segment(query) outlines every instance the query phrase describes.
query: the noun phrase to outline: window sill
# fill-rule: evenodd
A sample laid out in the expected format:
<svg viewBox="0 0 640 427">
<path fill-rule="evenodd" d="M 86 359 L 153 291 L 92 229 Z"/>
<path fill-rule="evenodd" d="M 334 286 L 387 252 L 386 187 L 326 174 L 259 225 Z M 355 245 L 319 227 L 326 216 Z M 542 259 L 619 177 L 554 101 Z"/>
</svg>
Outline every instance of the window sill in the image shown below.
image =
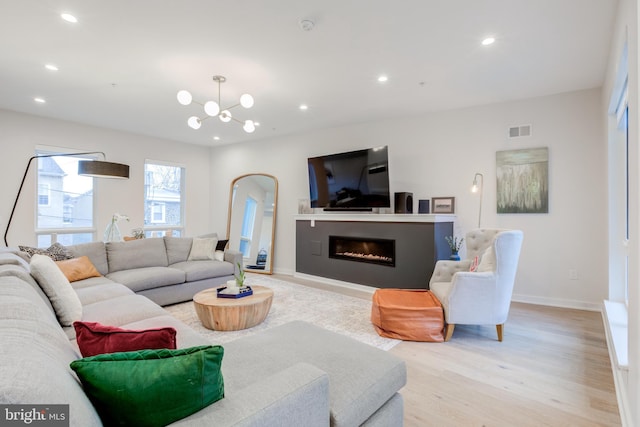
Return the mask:
<svg viewBox="0 0 640 427">
<path fill-rule="evenodd" d="M 622 302 L 611 301 L 605 300 L 603 315 L 607 337 L 609 342 L 612 361 L 618 370 L 628 371 L 628 319 L 627 306 Z"/>
</svg>

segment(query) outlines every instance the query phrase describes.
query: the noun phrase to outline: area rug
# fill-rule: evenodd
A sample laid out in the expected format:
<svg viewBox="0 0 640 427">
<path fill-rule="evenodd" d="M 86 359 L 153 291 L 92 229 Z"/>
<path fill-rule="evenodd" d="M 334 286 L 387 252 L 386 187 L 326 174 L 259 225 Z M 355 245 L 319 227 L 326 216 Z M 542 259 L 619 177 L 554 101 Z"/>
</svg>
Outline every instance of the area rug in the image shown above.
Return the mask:
<svg viewBox="0 0 640 427">
<path fill-rule="evenodd" d="M 247 278 L 247 284 L 269 287 L 275 292 L 271 309 L 265 321 L 260 324 L 248 329 L 237 331 L 215 331 L 205 328 L 198 319 L 192 302 L 188 302 L 165 307 L 172 315 L 207 337 L 214 343 L 222 344 L 295 320 L 301 320 L 350 337 L 357 340 L 384 350 L 389 350 L 401 341 L 380 337 L 376 332 L 370 321 L 371 301 L 317 289 L 277 279 L 267 276 L 252 275 Z"/>
</svg>

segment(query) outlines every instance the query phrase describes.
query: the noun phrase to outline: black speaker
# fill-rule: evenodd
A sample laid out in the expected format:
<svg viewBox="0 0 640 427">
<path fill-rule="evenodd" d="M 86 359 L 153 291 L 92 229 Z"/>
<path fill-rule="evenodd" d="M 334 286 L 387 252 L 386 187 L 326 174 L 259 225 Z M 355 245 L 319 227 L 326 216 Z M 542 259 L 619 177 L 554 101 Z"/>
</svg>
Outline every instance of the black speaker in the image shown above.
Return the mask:
<svg viewBox="0 0 640 427">
<path fill-rule="evenodd" d="M 419 204 L 418 213 L 423 214 L 429 214 L 430 212 L 430 200 L 428 199 L 424 200 L 419 200 Z"/>
<path fill-rule="evenodd" d="M 404 214 L 413 213 L 413 193 L 407 192 L 395 192 L 395 201 L 394 205 L 395 209 L 395 213 L 399 213 Z"/>
</svg>

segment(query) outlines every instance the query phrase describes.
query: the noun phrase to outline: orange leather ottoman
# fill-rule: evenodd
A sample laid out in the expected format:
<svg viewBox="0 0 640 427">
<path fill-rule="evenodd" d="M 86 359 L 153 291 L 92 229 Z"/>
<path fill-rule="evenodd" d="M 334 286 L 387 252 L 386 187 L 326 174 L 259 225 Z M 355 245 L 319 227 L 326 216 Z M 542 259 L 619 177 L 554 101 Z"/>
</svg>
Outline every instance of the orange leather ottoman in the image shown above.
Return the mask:
<svg viewBox="0 0 640 427">
<path fill-rule="evenodd" d="M 414 341 L 443 342 L 444 317 L 441 303 L 430 291 L 424 290 L 390 289 L 377 289 L 374 294 L 372 300 L 371 321 L 380 336 L 403 340 Z"/>
</svg>

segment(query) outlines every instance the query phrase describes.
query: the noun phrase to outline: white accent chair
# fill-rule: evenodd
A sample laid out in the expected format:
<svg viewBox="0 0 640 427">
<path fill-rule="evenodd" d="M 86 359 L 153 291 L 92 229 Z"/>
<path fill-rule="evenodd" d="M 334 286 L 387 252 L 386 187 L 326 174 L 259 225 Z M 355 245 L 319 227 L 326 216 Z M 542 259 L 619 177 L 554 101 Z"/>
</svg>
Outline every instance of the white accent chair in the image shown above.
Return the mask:
<svg viewBox="0 0 640 427">
<path fill-rule="evenodd" d="M 451 338 L 456 324 L 487 325 L 496 325 L 498 340 L 503 341 L 503 328 L 508 316 L 521 247 L 524 234 L 519 230 L 477 229 L 467 233 L 465 237 L 467 252 L 466 260 L 458 261 L 442 260 L 437 262 L 429 284 L 430 290 L 442 304 L 446 321 L 445 342 Z M 469 271 L 473 261 L 477 255 L 480 260 L 475 272 Z"/>
</svg>

